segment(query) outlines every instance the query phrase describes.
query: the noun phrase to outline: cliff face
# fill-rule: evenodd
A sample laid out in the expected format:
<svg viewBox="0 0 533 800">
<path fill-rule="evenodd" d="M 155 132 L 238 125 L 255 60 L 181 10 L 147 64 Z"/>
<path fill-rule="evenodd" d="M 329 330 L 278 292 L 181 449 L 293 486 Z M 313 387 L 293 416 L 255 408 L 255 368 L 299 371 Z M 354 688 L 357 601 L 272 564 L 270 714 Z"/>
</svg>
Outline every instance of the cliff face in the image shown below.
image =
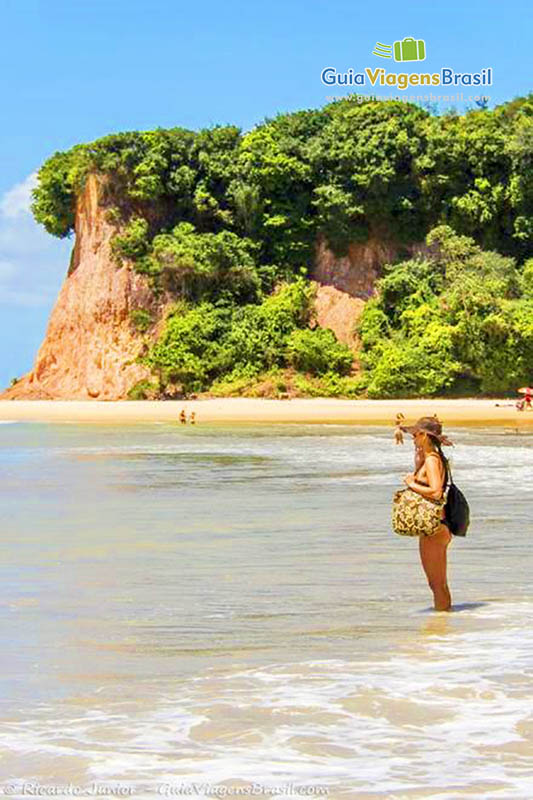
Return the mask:
<svg viewBox="0 0 533 800">
<path fill-rule="evenodd" d="M 101 185 L 95 176 L 89 176 L 84 193 L 78 199 L 75 224 L 76 238 L 71 267 L 62 287 L 50 318 L 45 338 L 39 350 L 32 370 L 2 395 L 2 399 L 88 399 L 111 400 L 125 397 L 129 388 L 137 381 L 149 375 L 145 368 L 133 362 L 142 348 L 142 341 L 130 323 L 130 311 L 139 307 L 151 307 L 152 295 L 143 277 L 124 267 L 118 268 L 111 258 L 110 241 L 115 229 L 105 220 L 105 211 L 99 204 Z"/>
<path fill-rule="evenodd" d="M 369 299 L 374 291 L 374 286 L 383 265 L 392 261 L 397 257 L 400 247 L 391 242 L 385 242 L 372 238 L 364 244 L 354 243 L 350 244 L 347 255 L 338 258 L 327 246 L 323 239 L 318 240 L 315 252 L 315 263 L 312 276 L 319 284 L 331 286 L 355 298 Z M 428 249 L 424 243 L 413 243 L 402 248 L 410 257 L 427 253 Z"/>
<path fill-rule="evenodd" d="M 103 185 L 100 178 L 91 175 L 77 203 L 75 224 L 76 238 L 71 267 L 62 287 L 50 318 L 45 338 L 38 352 L 33 369 L 0 396 L 4 399 L 87 399 L 110 400 L 124 399 L 129 389 L 139 380 L 150 377 L 148 370 L 134 361 L 143 348 L 143 339 L 134 329 L 130 320 L 131 311 L 138 308 L 151 309 L 155 320 L 162 320 L 163 300 L 158 306 L 144 277 L 125 266 L 118 268 L 111 256 L 110 241 L 116 230 L 106 219 L 105 210 L 100 203 Z M 371 296 L 380 265 L 394 257 L 395 249 L 376 242 L 351 246 L 347 257 L 337 259 L 321 240 L 317 246 L 312 278 L 318 282 L 316 308 L 318 325 L 332 329 L 339 340 L 357 348 L 353 328 L 364 306 L 364 300 Z"/>
<path fill-rule="evenodd" d="M 316 319 L 319 326 L 325 328 L 330 328 L 335 334 L 338 340 L 346 344 L 354 350 L 357 346 L 357 339 L 354 328 L 362 313 L 365 303 L 362 299 L 354 297 L 332 286 L 318 285 L 315 303 Z"/>
</svg>

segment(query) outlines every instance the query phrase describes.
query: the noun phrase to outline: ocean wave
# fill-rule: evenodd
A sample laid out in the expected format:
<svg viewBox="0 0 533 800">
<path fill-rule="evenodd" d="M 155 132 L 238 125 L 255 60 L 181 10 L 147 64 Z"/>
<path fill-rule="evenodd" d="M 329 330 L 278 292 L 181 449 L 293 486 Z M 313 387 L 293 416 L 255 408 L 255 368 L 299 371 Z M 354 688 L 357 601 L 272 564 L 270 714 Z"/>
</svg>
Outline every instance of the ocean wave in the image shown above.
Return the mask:
<svg viewBox="0 0 533 800">
<path fill-rule="evenodd" d="M 223 672 L 215 670 L 180 683 L 178 693 L 154 704 L 148 696 L 135 709 L 131 699 L 116 700 L 116 695 L 103 690 L 94 709 L 69 715 L 45 706 L 25 721 L 2 723 L 0 739 L 6 753 L 32 756 L 32 775 L 38 774 L 37 765 L 60 772 L 61 759 L 80 758 L 92 780 L 127 780 L 141 796 L 160 784 L 260 782 L 271 787 L 290 782 L 327 786 L 330 796 L 365 797 L 376 791 L 393 798 L 423 797 L 447 800 L 474 796 L 496 796 L 509 800 L 529 797 L 533 726 L 529 699 L 533 668 L 533 632 L 530 625 L 532 602 L 482 604 L 467 611 L 471 630 L 460 631 L 452 627 L 454 615 L 430 615 L 419 636 L 403 643 L 389 658 L 368 660 L 318 659 Z"/>
</svg>

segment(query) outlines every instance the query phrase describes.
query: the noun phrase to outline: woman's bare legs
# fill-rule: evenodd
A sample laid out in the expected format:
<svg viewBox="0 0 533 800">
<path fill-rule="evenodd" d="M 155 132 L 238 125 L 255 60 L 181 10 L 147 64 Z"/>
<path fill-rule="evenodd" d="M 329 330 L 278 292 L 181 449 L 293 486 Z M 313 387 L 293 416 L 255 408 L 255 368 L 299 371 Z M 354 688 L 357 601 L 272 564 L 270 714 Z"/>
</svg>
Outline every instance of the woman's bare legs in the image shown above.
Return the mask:
<svg viewBox="0 0 533 800">
<path fill-rule="evenodd" d="M 434 597 L 434 605 L 436 611 L 448 611 L 451 607 L 451 597 L 447 582 L 447 548 L 452 538 L 450 531 L 445 525 L 441 525 L 433 536 L 419 536 L 419 543 L 420 555 L 423 568 Z"/>
</svg>

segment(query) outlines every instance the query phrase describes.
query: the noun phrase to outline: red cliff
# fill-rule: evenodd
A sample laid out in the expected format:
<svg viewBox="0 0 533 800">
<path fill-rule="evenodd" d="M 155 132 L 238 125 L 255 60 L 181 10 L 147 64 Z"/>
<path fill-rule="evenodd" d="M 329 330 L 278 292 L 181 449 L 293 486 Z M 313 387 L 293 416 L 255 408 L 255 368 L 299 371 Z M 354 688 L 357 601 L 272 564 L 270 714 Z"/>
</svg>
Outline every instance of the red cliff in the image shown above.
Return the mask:
<svg viewBox="0 0 533 800">
<path fill-rule="evenodd" d="M 131 325 L 130 314 L 134 308 L 151 306 L 152 295 L 144 277 L 125 267 L 118 268 L 111 258 L 110 241 L 116 230 L 106 219 L 105 210 L 99 203 L 101 184 L 95 176 L 90 176 L 77 204 L 75 226 L 76 237 L 71 266 L 62 287 L 51 315 L 44 340 L 38 352 L 33 369 L 2 395 L 2 399 L 88 399 L 111 400 L 125 397 L 129 388 L 148 374 L 146 369 L 134 362 L 143 345 L 142 340 Z"/>
<path fill-rule="evenodd" d="M 156 302 L 145 278 L 125 265 L 118 267 L 111 257 L 111 240 L 117 229 L 108 221 L 101 199 L 103 181 L 91 174 L 77 203 L 75 222 L 76 237 L 71 266 L 52 312 L 44 340 L 38 352 L 33 369 L 1 395 L 1 399 L 85 399 L 114 400 L 126 398 L 129 389 L 138 381 L 150 377 L 148 370 L 135 361 L 145 345 L 144 339 L 131 324 L 131 311 L 140 308 L 151 309 L 155 320 L 161 320 L 163 301 Z M 367 298 L 371 295 L 380 266 L 395 255 L 394 250 L 377 242 L 351 246 L 346 257 L 337 259 L 321 240 L 317 246 L 315 260 L 311 276 L 318 284 L 316 307 L 318 324 L 332 329 L 338 338 L 356 349 L 357 344 L 353 329 Z"/>
</svg>

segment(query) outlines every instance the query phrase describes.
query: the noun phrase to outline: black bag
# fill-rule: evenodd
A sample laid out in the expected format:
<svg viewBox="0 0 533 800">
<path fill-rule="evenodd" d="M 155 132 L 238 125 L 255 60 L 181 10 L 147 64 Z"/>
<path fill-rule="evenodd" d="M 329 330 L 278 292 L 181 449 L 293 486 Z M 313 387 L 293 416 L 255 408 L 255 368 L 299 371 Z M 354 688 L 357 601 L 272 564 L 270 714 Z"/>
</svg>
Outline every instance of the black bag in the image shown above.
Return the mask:
<svg viewBox="0 0 533 800">
<path fill-rule="evenodd" d="M 451 471 L 448 465 L 448 470 L 450 482 L 445 507 L 445 514 L 449 529 L 453 535 L 465 537 L 470 521 L 470 512 L 468 503 L 464 495 L 461 491 L 454 483 L 452 478 Z"/>
</svg>

